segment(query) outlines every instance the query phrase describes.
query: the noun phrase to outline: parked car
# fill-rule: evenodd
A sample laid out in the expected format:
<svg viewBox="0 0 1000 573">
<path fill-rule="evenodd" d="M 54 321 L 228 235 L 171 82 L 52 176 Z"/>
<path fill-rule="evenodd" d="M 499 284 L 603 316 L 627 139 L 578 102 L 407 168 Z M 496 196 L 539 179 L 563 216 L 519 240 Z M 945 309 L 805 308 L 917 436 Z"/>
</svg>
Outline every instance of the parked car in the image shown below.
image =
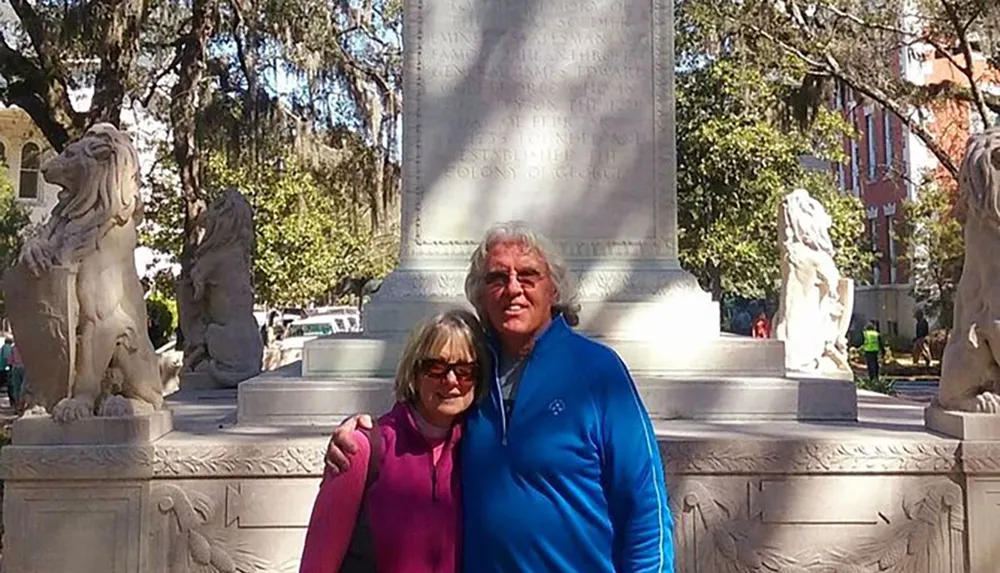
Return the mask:
<svg viewBox="0 0 1000 573">
<path fill-rule="evenodd" d="M 356 314 L 341 312 L 313 315 L 293 322 L 289 325 L 280 343 L 281 349 L 281 356 L 280 365 L 284 365 L 301 359 L 303 346 L 308 341 L 324 336 L 341 333 L 356 332 L 360 331 L 360 317 Z"/>
</svg>

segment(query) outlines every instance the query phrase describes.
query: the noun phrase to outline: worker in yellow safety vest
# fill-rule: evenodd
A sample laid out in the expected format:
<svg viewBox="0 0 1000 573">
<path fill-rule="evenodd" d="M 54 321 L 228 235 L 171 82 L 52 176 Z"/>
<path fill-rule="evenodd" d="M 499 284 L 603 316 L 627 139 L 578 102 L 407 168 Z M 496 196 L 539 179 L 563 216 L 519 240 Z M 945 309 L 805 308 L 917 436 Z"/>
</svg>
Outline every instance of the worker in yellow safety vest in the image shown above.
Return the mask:
<svg viewBox="0 0 1000 573">
<path fill-rule="evenodd" d="M 870 381 L 877 381 L 879 377 L 879 366 L 881 357 L 884 355 L 884 344 L 880 333 L 874 321 L 870 321 L 863 332 L 863 342 L 861 348 L 867 366 L 868 376 Z"/>
</svg>

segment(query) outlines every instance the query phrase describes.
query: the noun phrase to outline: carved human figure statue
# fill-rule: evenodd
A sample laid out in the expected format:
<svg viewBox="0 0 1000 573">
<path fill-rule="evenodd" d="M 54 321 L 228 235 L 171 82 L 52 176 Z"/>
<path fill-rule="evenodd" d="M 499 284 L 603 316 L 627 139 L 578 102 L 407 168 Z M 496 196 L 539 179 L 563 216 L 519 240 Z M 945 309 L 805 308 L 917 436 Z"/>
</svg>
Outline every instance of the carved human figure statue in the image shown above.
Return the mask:
<svg viewBox="0 0 1000 573">
<path fill-rule="evenodd" d="M 937 402 L 942 408 L 976 412 L 1000 413 L 1000 365 L 1000 260 L 996 254 L 1000 246 L 1000 129 L 995 128 L 969 138 L 959 177 L 959 193 L 954 213 L 963 226 L 965 247 L 963 271 L 955 294 L 953 321 L 953 329 L 944 350 Z"/>
<path fill-rule="evenodd" d="M 45 180 L 62 188 L 48 221 L 26 241 L 16 265 L 6 273 L 4 282 L 8 311 L 25 366 L 28 405 L 49 410 L 56 420 L 65 422 L 98 414 L 109 416 L 147 413 L 163 404 L 157 360 L 147 332 L 147 319 L 143 291 L 133 262 L 138 227 L 143 215 L 138 157 L 129 136 L 110 124 L 97 124 L 41 168 Z"/>
<path fill-rule="evenodd" d="M 178 281 L 181 325 L 185 341 L 185 363 L 181 374 L 182 386 L 189 380 L 201 387 L 231 387 L 260 373 L 263 359 L 263 344 L 253 312 L 254 296 L 251 282 L 252 256 L 254 245 L 253 209 L 239 191 L 231 189 L 222 193 L 199 218 L 199 240 L 189 278 Z"/>
<path fill-rule="evenodd" d="M 829 232 L 832 221 L 822 205 L 803 189 L 796 189 L 785 197 L 779 206 L 779 246 L 782 283 L 773 336 L 785 343 L 786 367 L 792 370 L 850 371 L 847 356 L 846 334 L 853 308 L 853 281 L 842 277 L 834 261 L 834 250 Z"/>
</svg>

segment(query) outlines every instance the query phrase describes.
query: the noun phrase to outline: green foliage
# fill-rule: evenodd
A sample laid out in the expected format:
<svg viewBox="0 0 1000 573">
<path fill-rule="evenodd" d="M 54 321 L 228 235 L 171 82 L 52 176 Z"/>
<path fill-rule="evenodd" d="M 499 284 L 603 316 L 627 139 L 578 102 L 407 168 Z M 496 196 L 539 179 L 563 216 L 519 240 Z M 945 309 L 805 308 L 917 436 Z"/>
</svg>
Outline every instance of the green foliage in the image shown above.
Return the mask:
<svg viewBox="0 0 1000 573">
<path fill-rule="evenodd" d="M 382 244 L 366 229 L 355 229 L 346 214 L 336 209 L 311 172 L 289 157 L 280 169 L 256 168 L 230 165 L 220 154 L 214 154 L 206 163 L 206 186 L 210 194 L 232 186 L 241 190 L 254 208 L 257 240 L 254 262 L 254 285 L 258 302 L 274 306 L 284 304 L 302 304 L 320 299 L 345 278 L 362 276 L 379 277 L 389 271 L 395 261 L 385 253 L 394 246 Z"/>
<path fill-rule="evenodd" d="M 836 250 L 835 261 L 842 275 L 853 278 L 858 282 L 868 282 L 876 255 L 872 251 L 865 234 L 866 215 L 862 201 L 857 197 L 839 192 L 827 176 L 814 175 L 804 186 L 824 207 L 833 221 L 830 231 L 831 240 Z"/>
<path fill-rule="evenodd" d="M 918 192 L 919 201 L 903 203 L 901 223 L 897 228 L 897 236 L 905 248 L 904 258 L 909 266 L 911 277 L 911 293 L 929 320 L 935 320 L 940 328 L 952 328 L 955 294 L 964 263 L 964 234 L 960 223 L 952 214 L 955 198 L 954 188 L 927 181 Z"/>
<path fill-rule="evenodd" d="M 779 281 L 777 233 L 777 210 L 782 197 L 796 187 L 805 187 L 827 207 L 835 223 L 831 234 L 837 247 L 845 247 L 841 257 L 849 269 L 863 268 L 865 257 L 860 248 L 863 235 L 863 209 L 856 199 L 837 195 L 831 177 L 809 172 L 802 165 L 801 156 L 810 154 L 829 159 L 838 159 L 830 141 L 846 127 L 832 113 L 823 112 L 811 132 L 782 128 L 772 113 L 785 95 L 787 87 L 743 58 L 726 56 L 678 74 L 677 104 L 679 169 L 678 176 L 679 249 L 681 262 L 718 301 L 724 292 L 752 298 L 772 297 Z"/>
<path fill-rule="evenodd" d="M 27 209 L 17 201 L 14 191 L 10 182 L 6 177 L 0 177 L 0 273 L 13 266 L 19 255 L 24 238 L 30 224 L 30 220 Z M 0 305 L 3 301 L 2 289 L 0 289 Z"/>
<path fill-rule="evenodd" d="M 164 299 L 154 295 L 147 298 L 146 303 L 147 317 L 149 322 L 147 330 L 154 348 L 159 348 L 168 342 L 176 327 L 177 308 L 174 299 Z"/>
<path fill-rule="evenodd" d="M 877 380 L 871 380 L 866 377 L 855 375 L 855 384 L 858 388 L 891 396 L 895 395 L 895 386 L 896 380 L 881 375 Z"/>
</svg>

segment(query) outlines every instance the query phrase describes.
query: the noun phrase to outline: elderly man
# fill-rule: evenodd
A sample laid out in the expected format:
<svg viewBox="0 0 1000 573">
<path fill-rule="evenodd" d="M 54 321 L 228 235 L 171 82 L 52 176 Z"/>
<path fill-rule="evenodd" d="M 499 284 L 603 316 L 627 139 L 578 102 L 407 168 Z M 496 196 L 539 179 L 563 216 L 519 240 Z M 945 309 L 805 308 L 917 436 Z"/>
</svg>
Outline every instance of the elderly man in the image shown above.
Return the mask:
<svg viewBox="0 0 1000 573">
<path fill-rule="evenodd" d="M 568 285 L 567 267 L 549 241 L 519 221 L 493 226 L 472 256 L 465 292 L 487 329 L 494 355 L 494 385 L 491 395 L 470 410 L 465 421 L 461 457 L 464 532 L 463 565 L 466 572 L 561 571 L 673 572 L 672 524 L 661 461 L 651 422 L 625 365 L 614 351 L 571 330 L 579 319 Z M 344 469 L 349 465 L 343 451 L 354 452 L 352 435 L 358 416 L 344 422 L 331 439 L 327 462 Z"/>
</svg>

